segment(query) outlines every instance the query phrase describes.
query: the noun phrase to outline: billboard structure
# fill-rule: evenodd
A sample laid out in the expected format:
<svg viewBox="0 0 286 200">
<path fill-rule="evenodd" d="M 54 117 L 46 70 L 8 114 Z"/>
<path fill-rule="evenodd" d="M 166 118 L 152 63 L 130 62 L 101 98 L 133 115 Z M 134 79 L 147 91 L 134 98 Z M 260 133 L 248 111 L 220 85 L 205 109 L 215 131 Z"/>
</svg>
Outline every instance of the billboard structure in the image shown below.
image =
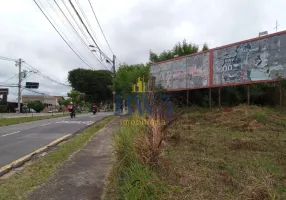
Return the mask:
<svg viewBox="0 0 286 200">
<path fill-rule="evenodd" d="M 279 78 L 286 78 L 286 31 L 276 33 L 220 47 L 206 51 L 182 57 L 178 57 L 174 59 L 153 64 L 150 69 L 151 76 L 154 76 L 156 81 L 156 85 L 160 85 L 169 91 L 187 90 L 205 88 L 218 87 L 234 85 L 248 84 L 260 82 L 266 82 L 275 81 Z"/>
<path fill-rule="evenodd" d="M 159 64 L 152 65 L 150 69 L 151 75 L 155 77 L 156 85 L 160 84 L 162 86 L 168 90 L 173 90 L 185 88 L 194 88 L 209 87 L 209 52 L 198 54 L 188 56 L 167 62 L 157 63 Z"/>
</svg>

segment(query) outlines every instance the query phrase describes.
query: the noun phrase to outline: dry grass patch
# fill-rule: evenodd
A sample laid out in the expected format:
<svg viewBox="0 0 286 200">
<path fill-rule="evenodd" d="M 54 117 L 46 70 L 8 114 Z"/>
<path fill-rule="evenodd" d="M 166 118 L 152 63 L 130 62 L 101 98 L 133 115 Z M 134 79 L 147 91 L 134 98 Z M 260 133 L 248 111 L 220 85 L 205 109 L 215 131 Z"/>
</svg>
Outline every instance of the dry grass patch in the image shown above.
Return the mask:
<svg viewBox="0 0 286 200">
<path fill-rule="evenodd" d="M 242 200 L 249 199 L 253 200 L 276 199 L 274 200 L 286 199 L 286 134 L 285 121 L 282 120 L 285 115 L 270 110 L 254 107 L 241 106 L 225 111 L 218 111 L 205 112 L 201 114 L 197 112 L 186 114 L 181 118 L 167 130 L 167 145 L 161 167 L 159 171 L 160 177 L 170 185 L 170 191 L 161 199 L 194 199 L 198 200 L 215 199 L 223 199 Z"/>
</svg>

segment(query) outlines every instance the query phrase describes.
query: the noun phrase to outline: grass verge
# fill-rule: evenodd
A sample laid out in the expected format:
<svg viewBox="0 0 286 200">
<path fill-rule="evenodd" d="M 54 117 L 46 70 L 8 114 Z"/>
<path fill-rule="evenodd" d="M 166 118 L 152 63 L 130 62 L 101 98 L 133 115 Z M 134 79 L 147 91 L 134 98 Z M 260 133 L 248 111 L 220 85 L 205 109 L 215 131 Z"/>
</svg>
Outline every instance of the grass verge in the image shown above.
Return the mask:
<svg viewBox="0 0 286 200">
<path fill-rule="evenodd" d="M 58 114 L 43 116 L 26 117 L 12 118 L 0 118 L 0 127 L 2 126 L 6 126 L 16 124 L 28 122 L 41 120 L 55 118 L 66 116 L 67 116 L 70 114 L 68 113 L 64 114 Z"/>
<path fill-rule="evenodd" d="M 118 131 L 115 135 L 113 140 L 113 144 L 115 149 L 115 161 L 111 170 L 108 177 L 107 184 L 103 197 L 104 200 L 122 199 L 129 200 L 139 200 L 143 199 L 154 200 L 159 198 L 163 193 L 167 191 L 167 186 L 164 181 L 160 180 L 155 169 L 149 166 L 145 165 L 140 154 L 142 141 L 143 141 L 146 133 L 146 127 L 141 125 L 123 125 Z M 137 116 L 133 116 L 133 118 L 129 118 L 129 120 L 136 120 Z"/>
<path fill-rule="evenodd" d="M 74 152 L 78 150 L 83 147 L 86 143 L 96 132 L 102 128 L 116 116 L 110 116 L 105 119 L 95 124 L 87 129 L 82 133 L 77 135 L 66 142 L 61 144 L 58 148 L 49 153 L 44 157 L 37 159 L 29 165 L 22 171 L 17 174 L 13 175 L 10 179 L 6 180 L 0 181 L 0 200 L 19 200 L 26 199 L 29 192 L 30 192 L 36 187 L 45 182 L 52 174 L 56 172 L 57 168 Z"/>
<path fill-rule="evenodd" d="M 23 123 L 28 122 L 41 120 L 48 119 L 57 118 L 67 116 L 71 115 L 69 114 L 71 113 L 66 113 L 64 114 L 52 114 L 44 116 L 25 117 L 11 118 L 0 118 L 0 127 L 5 126 L 7 126 L 15 124 Z M 81 114 L 85 114 L 89 113 L 86 111 L 81 112 L 77 113 L 78 115 Z"/>
</svg>

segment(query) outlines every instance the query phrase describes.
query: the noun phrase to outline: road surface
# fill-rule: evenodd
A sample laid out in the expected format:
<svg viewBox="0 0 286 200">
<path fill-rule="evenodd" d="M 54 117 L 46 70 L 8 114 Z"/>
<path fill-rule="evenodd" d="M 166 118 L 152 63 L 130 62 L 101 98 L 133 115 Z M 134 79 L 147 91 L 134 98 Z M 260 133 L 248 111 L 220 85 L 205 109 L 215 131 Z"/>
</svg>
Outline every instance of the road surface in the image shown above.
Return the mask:
<svg viewBox="0 0 286 200">
<path fill-rule="evenodd" d="M 36 121 L 18 124 L 4 127 L 0 127 L 0 168 L 48 144 L 55 140 L 68 134 L 72 134 L 83 129 L 96 121 L 98 121 L 105 117 L 114 114 L 111 112 L 101 112 L 94 115 L 91 113 L 87 114 L 77 115 L 76 118 L 64 117 L 55 118 Z"/>
</svg>

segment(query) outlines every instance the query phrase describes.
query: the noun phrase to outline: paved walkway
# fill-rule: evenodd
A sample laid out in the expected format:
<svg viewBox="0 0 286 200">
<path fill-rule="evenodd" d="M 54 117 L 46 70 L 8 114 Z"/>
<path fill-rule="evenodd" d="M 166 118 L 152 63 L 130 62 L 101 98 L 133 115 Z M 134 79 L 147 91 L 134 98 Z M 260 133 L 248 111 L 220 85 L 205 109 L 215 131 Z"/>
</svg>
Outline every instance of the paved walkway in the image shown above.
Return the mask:
<svg viewBox="0 0 286 200">
<path fill-rule="evenodd" d="M 104 128 L 94 135 L 90 141 L 79 151 L 72 156 L 57 172 L 54 176 L 50 178 L 47 182 L 30 194 L 29 200 L 94 200 L 100 199 L 103 192 L 105 181 L 109 168 L 112 163 L 111 155 L 112 157 L 111 135 L 120 127 L 120 117 L 117 117 Z"/>
</svg>

